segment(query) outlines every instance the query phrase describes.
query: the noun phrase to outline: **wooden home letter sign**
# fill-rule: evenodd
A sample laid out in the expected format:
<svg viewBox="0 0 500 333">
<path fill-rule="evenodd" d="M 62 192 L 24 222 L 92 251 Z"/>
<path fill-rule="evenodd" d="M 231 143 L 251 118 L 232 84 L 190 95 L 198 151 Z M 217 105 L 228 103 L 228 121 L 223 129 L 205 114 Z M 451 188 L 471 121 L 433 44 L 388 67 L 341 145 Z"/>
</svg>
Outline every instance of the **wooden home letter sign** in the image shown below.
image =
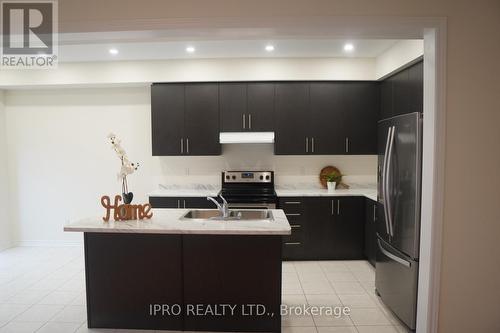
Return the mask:
<svg viewBox="0 0 500 333">
<path fill-rule="evenodd" d="M 101 201 L 102 206 L 106 209 L 106 214 L 103 218 L 104 221 L 109 221 L 112 210 L 113 212 L 113 216 L 115 221 L 137 220 L 149 219 L 153 216 L 151 204 L 138 205 L 126 204 L 119 204 L 122 199 L 121 195 L 116 195 L 114 200 L 114 204 L 111 206 L 111 201 L 109 196 L 102 196 Z"/>
</svg>

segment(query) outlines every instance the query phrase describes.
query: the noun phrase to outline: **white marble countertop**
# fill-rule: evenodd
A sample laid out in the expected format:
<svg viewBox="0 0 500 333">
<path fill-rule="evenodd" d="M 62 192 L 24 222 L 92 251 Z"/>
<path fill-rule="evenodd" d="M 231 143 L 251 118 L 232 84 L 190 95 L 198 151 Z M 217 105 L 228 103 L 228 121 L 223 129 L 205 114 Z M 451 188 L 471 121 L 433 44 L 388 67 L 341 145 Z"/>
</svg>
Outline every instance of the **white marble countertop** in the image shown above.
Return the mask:
<svg viewBox="0 0 500 333">
<path fill-rule="evenodd" d="M 330 192 L 326 189 L 315 186 L 307 186 L 303 184 L 305 186 L 297 185 L 276 185 L 276 192 L 278 197 L 322 196 L 363 196 L 372 200 L 377 201 L 377 189 L 373 187 L 359 187 L 347 189 L 338 189 L 332 192 Z M 182 186 L 176 185 L 171 185 L 167 186 L 161 186 L 161 188 L 148 193 L 148 197 L 205 197 L 209 196 L 214 197 L 218 195 L 220 191 L 220 187 L 213 185 Z"/>
<path fill-rule="evenodd" d="M 148 197 L 205 197 L 209 196 L 212 197 L 216 197 L 219 193 L 221 189 L 185 189 L 181 188 L 179 189 L 161 189 L 155 190 L 149 193 L 148 192 Z"/>
<path fill-rule="evenodd" d="M 319 188 L 277 188 L 276 191 L 278 197 L 290 197 L 313 196 L 328 196 L 362 196 L 368 198 L 372 200 L 377 201 L 377 189 L 367 188 L 341 189 L 338 189 L 334 191 L 328 191 L 327 189 Z"/>
<path fill-rule="evenodd" d="M 153 209 L 153 217 L 149 220 L 114 221 L 104 222 L 101 217 L 90 218 L 72 222 L 64 226 L 64 231 L 71 232 L 117 233 L 136 233 L 159 234 L 209 234 L 232 235 L 289 235 L 291 232 L 291 228 L 283 210 L 272 210 L 274 220 L 221 221 L 213 220 L 195 221 L 197 220 L 183 220 L 179 219 L 190 209 Z"/>
</svg>

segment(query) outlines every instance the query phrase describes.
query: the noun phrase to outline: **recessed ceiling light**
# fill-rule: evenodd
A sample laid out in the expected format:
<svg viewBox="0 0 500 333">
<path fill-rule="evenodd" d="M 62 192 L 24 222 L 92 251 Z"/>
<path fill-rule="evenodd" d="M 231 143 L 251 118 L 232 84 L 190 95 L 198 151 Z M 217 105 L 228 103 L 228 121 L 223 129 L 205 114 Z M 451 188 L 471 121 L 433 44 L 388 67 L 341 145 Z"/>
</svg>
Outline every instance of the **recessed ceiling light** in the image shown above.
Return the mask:
<svg viewBox="0 0 500 333">
<path fill-rule="evenodd" d="M 112 55 L 116 55 L 120 52 L 115 48 L 111 48 L 110 50 L 109 48 L 109 53 Z"/>
<path fill-rule="evenodd" d="M 344 51 L 350 52 L 354 50 L 354 45 L 350 43 L 346 43 L 344 46 Z"/>
<path fill-rule="evenodd" d="M 267 52 L 271 52 L 275 50 L 273 49 L 275 49 L 273 45 L 267 45 L 265 48 L 265 49 Z"/>
<path fill-rule="evenodd" d="M 194 53 L 195 52 L 195 48 L 191 46 L 190 46 L 186 48 L 186 52 L 190 53 Z"/>
</svg>

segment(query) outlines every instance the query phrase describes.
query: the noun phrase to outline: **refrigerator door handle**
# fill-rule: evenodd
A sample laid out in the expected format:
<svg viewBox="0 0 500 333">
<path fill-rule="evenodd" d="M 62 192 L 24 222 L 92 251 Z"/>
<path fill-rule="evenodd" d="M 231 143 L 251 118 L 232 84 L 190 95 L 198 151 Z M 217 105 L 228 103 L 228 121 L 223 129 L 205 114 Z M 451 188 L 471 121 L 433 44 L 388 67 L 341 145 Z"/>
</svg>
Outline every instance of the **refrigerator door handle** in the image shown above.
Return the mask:
<svg viewBox="0 0 500 333">
<path fill-rule="evenodd" d="M 389 143 L 392 131 L 392 127 L 389 127 L 387 135 L 385 150 L 384 157 L 382 175 L 382 193 L 384 208 L 383 206 L 386 228 L 386 233 L 389 234 L 388 217 L 387 203 L 386 196 L 386 190 L 385 186 L 386 182 L 386 174 L 387 162 Z"/>
<path fill-rule="evenodd" d="M 377 241 L 380 249 L 383 254 L 394 261 L 406 267 L 410 268 L 412 263 L 399 257 L 391 253 L 385 249 L 383 247 L 379 238 Z"/>
<path fill-rule="evenodd" d="M 392 156 L 394 143 L 394 138 L 396 127 L 392 125 L 392 131 L 390 135 L 389 146 L 387 160 L 386 174 L 385 181 L 386 191 L 384 194 L 384 198 L 387 204 L 387 215 L 389 218 L 388 224 L 389 226 L 389 232 L 392 237 L 394 236 L 393 223 L 392 208 L 392 204 L 389 191 L 388 192 L 391 167 Z"/>
</svg>

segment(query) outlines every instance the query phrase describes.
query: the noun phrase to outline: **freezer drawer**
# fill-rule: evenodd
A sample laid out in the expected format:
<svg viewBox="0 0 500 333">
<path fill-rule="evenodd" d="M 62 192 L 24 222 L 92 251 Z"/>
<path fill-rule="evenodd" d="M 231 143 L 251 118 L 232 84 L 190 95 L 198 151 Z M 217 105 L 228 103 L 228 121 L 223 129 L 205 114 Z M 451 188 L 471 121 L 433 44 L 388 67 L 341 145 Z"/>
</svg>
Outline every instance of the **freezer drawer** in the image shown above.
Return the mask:
<svg viewBox="0 0 500 333">
<path fill-rule="evenodd" d="M 411 259 L 393 248 L 378 236 L 377 241 L 376 270 L 376 279 L 375 283 L 377 291 L 385 305 L 387 305 L 401 321 L 405 323 L 410 329 L 414 330 L 416 325 L 416 309 L 417 295 L 418 273 L 418 262 Z"/>
</svg>

